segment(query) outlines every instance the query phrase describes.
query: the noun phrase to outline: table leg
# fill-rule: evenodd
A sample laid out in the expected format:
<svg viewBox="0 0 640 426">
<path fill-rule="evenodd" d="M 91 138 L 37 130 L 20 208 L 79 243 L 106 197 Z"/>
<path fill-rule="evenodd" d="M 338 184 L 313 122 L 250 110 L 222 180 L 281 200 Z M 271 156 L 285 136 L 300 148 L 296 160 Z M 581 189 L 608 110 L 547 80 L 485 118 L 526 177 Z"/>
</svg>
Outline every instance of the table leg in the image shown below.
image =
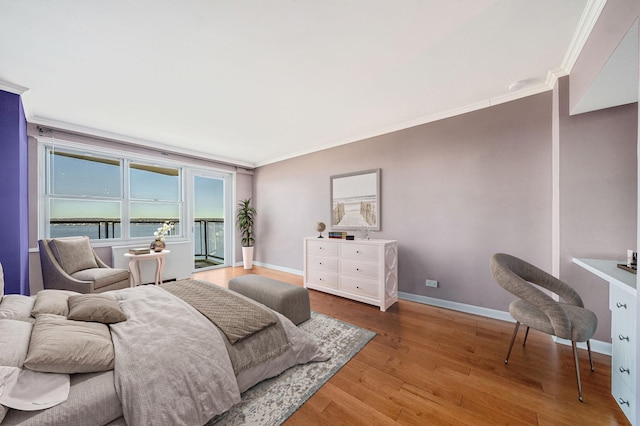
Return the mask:
<svg viewBox="0 0 640 426">
<path fill-rule="evenodd" d="M 163 255 L 157 258 L 158 265 L 157 263 L 156 274 L 156 285 L 158 285 L 162 283 L 162 274 L 165 263 L 165 256 Z"/>
<path fill-rule="evenodd" d="M 137 260 L 135 259 L 131 259 L 129 263 L 129 267 L 131 275 L 131 287 L 135 287 L 139 284 L 140 280 L 139 269 L 137 269 Z"/>
</svg>

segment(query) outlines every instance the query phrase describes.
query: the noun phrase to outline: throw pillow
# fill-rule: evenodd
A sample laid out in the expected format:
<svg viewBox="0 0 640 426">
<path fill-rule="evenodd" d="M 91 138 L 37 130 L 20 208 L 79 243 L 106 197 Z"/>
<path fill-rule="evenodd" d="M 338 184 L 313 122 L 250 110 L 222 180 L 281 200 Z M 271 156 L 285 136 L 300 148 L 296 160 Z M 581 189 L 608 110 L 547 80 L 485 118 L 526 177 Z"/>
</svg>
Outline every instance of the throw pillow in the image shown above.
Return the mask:
<svg viewBox="0 0 640 426">
<path fill-rule="evenodd" d="M 126 315 L 123 313 L 114 297 L 102 294 L 81 294 L 68 297 L 69 311 L 68 319 L 79 321 L 98 322 L 106 324 L 118 323 L 127 319 Z"/>
<path fill-rule="evenodd" d="M 4 294 L 4 286 L 5 288 L 4 281 L 3 268 L 1 262 L 0 265 L 0 300 Z M 1 422 L 1 418 L 0 420 Z"/>
<path fill-rule="evenodd" d="M 67 316 L 69 312 L 68 307 L 68 296 L 80 294 L 76 292 L 65 290 L 42 290 L 38 292 L 37 297 L 31 312 L 31 316 L 36 317 L 42 314 L 52 314 L 56 315 Z"/>
<path fill-rule="evenodd" d="M 11 294 L 13 295 L 5 295 L 0 302 L 0 319 L 10 319 L 26 321 L 32 321 L 31 314 L 35 299 L 28 296 Z"/>
<path fill-rule="evenodd" d="M 27 368 L 36 371 L 68 374 L 106 371 L 114 368 L 114 351 L 110 333 L 108 326 L 104 324 L 69 320 L 61 316 L 44 314 L 37 317 L 33 328 L 28 353 L 23 365 Z"/>
<path fill-rule="evenodd" d="M 32 330 L 32 323 L 28 322 L 9 319 L 0 319 L 0 366 L 15 367 L 22 368 L 28 350 L 30 338 Z"/>
<path fill-rule="evenodd" d="M 97 268 L 98 266 L 88 237 L 83 237 L 79 238 L 59 239 L 52 239 L 49 244 L 56 259 L 64 271 L 70 275 L 78 271 L 86 269 Z"/>
</svg>

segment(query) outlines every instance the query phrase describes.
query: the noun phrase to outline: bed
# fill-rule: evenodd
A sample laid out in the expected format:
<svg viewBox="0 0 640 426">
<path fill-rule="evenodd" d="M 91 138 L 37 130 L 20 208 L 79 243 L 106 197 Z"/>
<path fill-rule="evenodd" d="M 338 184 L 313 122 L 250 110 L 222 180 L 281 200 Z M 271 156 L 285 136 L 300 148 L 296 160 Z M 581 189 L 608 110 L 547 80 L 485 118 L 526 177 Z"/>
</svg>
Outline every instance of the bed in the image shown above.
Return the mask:
<svg viewBox="0 0 640 426">
<path fill-rule="evenodd" d="M 77 425 L 205 425 L 240 401 L 241 393 L 263 380 L 277 375 L 294 365 L 328 359 L 325 353 L 303 332 L 284 316 L 250 299 L 206 282 L 186 280 L 157 286 L 149 285 L 107 292 L 100 295 L 86 295 L 60 290 L 43 290 L 35 297 L 2 294 L 2 282 L 0 288 L 0 364 L 51 375 L 68 375 L 70 386 L 67 400 L 48 409 L 32 411 L 15 410 L 0 405 L 0 424 L 7 425 L 72 424 Z"/>
</svg>

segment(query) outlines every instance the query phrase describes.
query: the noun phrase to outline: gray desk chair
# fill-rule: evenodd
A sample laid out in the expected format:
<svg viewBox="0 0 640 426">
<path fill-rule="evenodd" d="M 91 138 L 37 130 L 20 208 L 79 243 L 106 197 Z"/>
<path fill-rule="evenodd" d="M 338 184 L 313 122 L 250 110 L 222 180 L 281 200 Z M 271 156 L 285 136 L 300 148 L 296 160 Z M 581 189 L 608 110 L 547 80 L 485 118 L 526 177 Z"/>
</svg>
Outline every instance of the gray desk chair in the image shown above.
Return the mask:
<svg viewBox="0 0 640 426">
<path fill-rule="evenodd" d="M 113 269 L 100 260 L 93 249 L 88 237 L 67 237 L 61 238 L 38 240 L 44 289 L 53 289 L 70 290 L 82 293 L 97 293 L 129 287 L 129 271 L 125 269 Z"/>
<path fill-rule="evenodd" d="M 523 346 L 526 344 L 526 339 L 530 328 L 565 339 L 571 340 L 573 351 L 579 396 L 579 401 L 583 401 L 577 348 L 576 342 L 587 342 L 591 371 L 594 370 L 589 339 L 593 336 L 597 327 L 597 317 L 592 311 L 585 309 L 582 301 L 577 292 L 565 283 L 536 267 L 520 259 L 510 255 L 500 253 L 492 256 L 490 263 L 490 269 L 497 283 L 504 288 L 519 298 L 510 304 L 509 311 L 516 323 L 505 362 L 507 364 L 519 327 L 521 323 L 527 326 Z M 561 298 L 561 302 L 556 301 L 533 284 L 537 285 L 557 294 Z"/>
</svg>

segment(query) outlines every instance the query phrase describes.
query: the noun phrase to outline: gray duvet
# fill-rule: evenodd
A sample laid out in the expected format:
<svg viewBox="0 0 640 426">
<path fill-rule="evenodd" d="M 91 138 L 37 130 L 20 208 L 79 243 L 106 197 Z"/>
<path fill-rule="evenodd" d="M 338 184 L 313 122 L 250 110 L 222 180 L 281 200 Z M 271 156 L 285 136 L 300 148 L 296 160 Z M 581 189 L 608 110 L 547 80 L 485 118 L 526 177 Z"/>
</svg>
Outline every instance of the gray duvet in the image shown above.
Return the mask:
<svg viewBox="0 0 640 426">
<path fill-rule="evenodd" d="M 114 371 L 115 388 L 122 405 L 124 419 L 130 425 L 156 424 L 177 425 L 203 425 L 214 416 L 227 410 L 240 400 L 240 393 L 222 336 L 216 326 L 183 301 L 154 286 L 145 286 L 138 288 L 121 290 L 114 293 L 127 317 L 127 321 L 111 325 L 112 338 L 116 355 Z"/>
</svg>

